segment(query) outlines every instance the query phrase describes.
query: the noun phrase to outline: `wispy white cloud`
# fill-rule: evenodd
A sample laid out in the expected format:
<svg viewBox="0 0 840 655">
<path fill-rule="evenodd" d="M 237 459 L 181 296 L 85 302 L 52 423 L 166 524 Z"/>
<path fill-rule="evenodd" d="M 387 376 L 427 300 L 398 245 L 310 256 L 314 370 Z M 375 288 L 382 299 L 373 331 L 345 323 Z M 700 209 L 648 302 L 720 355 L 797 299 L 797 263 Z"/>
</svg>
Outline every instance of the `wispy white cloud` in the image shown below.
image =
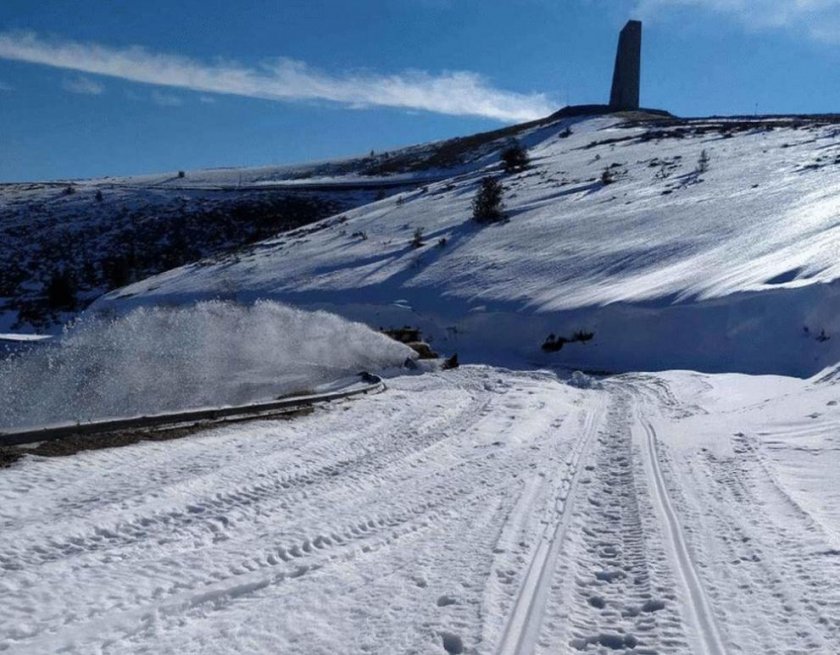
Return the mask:
<svg viewBox="0 0 840 655">
<path fill-rule="evenodd" d="M 201 95 L 198 100 L 202 103 L 208 104 L 212 104 L 216 102 L 216 100 L 214 97 L 206 95 Z"/>
<path fill-rule="evenodd" d="M 181 106 L 183 104 L 183 100 L 178 96 L 161 92 L 157 90 L 153 90 L 150 95 L 151 98 L 154 103 L 160 106 L 167 107 Z"/>
<path fill-rule="evenodd" d="M 818 41 L 835 44 L 840 43 L 840 0 L 639 0 L 636 9 L 640 16 L 651 17 L 680 7 L 693 7 L 710 10 L 716 13 L 736 19 L 748 29 L 789 29 Z"/>
<path fill-rule="evenodd" d="M 73 93 L 89 95 L 101 95 L 104 91 L 104 86 L 100 83 L 90 78 L 82 76 L 72 78 L 66 78 L 61 82 L 64 89 Z"/>
<path fill-rule="evenodd" d="M 46 40 L 33 33 L 0 32 L 0 58 L 22 61 L 163 86 L 182 88 L 207 93 L 231 94 L 278 101 L 321 100 L 356 106 L 381 106 L 423 110 L 445 114 L 481 116 L 506 121 L 528 120 L 546 115 L 556 108 L 543 93 L 523 94 L 496 89 L 476 73 L 457 71 L 433 75 L 419 70 L 384 76 L 367 72 L 333 75 L 316 70 L 299 61 L 281 58 L 250 67 L 227 61 L 204 62 L 177 55 L 154 53 L 141 47 L 115 48 L 92 43 Z"/>
<path fill-rule="evenodd" d="M 7 84 L 0 81 L 0 92 L 5 92 L 12 91 L 13 89 L 14 88 Z"/>
</svg>

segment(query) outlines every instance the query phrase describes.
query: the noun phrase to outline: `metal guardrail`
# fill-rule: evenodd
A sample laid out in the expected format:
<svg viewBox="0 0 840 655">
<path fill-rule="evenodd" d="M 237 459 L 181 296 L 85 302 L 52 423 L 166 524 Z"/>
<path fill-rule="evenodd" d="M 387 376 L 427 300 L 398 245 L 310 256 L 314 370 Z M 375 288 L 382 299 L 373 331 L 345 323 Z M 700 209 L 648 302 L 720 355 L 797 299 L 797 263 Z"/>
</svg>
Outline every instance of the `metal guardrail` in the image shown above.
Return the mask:
<svg viewBox="0 0 840 655">
<path fill-rule="evenodd" d="M 15 446 L 54 440 L 72 436 L 85 436 L 141 428 L 177 427 L 178 425 L 205 421 L 211 423 L 253 419 L 294 412 L 317 404 L 385 391 L 386 386 L 381 377 L 367 373 L 360 374 L 365 385 L 354 389 L 280 399 L 272 401 L 236 406 L 206 409 L 189 410 L 180 412 L 91 422 L 78 424 L 67 424 L 16 431 L 0 432 L 0 446 Z"/>
</svg>

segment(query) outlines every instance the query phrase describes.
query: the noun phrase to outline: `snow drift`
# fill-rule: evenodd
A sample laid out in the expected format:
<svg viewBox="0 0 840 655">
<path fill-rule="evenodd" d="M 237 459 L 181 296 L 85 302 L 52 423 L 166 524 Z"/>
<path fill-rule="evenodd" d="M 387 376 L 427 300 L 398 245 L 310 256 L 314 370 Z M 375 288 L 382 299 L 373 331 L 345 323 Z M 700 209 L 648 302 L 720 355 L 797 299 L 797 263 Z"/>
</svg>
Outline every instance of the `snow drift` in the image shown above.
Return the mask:
<svg viewBox="0 0 840 655">
<path fill-rule="evenodd" d="M 374 370 L 402 363 L 412 352 L 406 347 L 357 323 L 352 323 L 329 313 L 301 311 L 269 301 L 245 305 L 210 300 L 181 308 L 163 307 L 138 308 L 121 317 L 86 317 L 65 330 L 63 337 L 54 344 L 0 361 L 0 427 L 7 428 L 165 412 L 196 407 L 234 405 L 312 389 L 317 385 L 358 373 L 362 369 Z"/>
</svg>

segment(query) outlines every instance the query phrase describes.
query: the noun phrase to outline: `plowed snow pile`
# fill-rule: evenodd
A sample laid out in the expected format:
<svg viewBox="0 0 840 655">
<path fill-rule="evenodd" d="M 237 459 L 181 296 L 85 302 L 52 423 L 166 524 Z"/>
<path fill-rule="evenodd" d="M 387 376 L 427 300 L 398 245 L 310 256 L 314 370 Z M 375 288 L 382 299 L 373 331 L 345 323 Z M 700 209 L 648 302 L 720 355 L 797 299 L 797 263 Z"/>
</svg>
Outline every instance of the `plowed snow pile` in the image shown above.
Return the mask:
<svg viewBox="0 0 840 655">
<path fill-rule="evenodd" d="M 120 318 L 87 317 L 68 329 L 59 343 L 0 361 L 0 428 L 18 427 L 165 412 L 198 407 L 232 405 L 268 399 L 281 394 L 310 390 L 315 386 L 360 372 L 401 364 L 412 353 L 408 348 L 357 323 L 352 323 L 327 312 L 305 312 L 272 302 L 258 302 L 249 306 L 210 301 L 187 307 L 142 307 Z"/>
</svg>

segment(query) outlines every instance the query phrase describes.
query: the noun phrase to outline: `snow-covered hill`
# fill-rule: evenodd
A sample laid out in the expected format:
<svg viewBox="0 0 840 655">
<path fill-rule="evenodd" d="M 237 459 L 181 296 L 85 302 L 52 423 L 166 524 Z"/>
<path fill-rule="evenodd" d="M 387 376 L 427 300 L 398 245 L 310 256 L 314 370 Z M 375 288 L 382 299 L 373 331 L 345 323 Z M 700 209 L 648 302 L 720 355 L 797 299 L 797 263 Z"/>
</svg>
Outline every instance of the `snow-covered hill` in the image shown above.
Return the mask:
<svg viewBox="0 0 840 655">
<path fill-rule="evenodd" d="M 119 184 L 98 180 L 64 184 L 21 184 L 0 186 L 0 328 L 32 329 L 57 328 L 102 293 L 153 274 L 202 258 L 220 255 L 275 234 L 374 200 L 381 191 L 374 189 L 217 188 L 192 186 L 160 187 L 140 181 Z"/>
<path fill-rule="evenodd" d="M 242 246 L 382 198 L 494 162 L 507 138 L 538 123 L 347 159 L 302 165 L 181 171 L 142 176 L 0 185 L 0 329 L 57 329 L 101 293 L 177 266 L 235 251 Z"/>
<path fill-rule="evenodd" d="M 560 117 L 507 132 L 528 148 L 532 166 L 520 173 L 504 175 L 498 162 L 498 140 L 458 174 L 281 235 L 216 262 L 187 265 L 129 286 L 95 302 L 94 310 L 123 310 L 141 303 L 185 303 L 226 294 L 241 300 L 269 297 L 299 305 L 326 308 L 376 326 L 418 324 L 440 350 L 502 361 L 510 357 L 610 370 L 690 368 L 699 370 L 779 373 L 806 376 L 840 360 L 840 290 L 840 122 L 830 117 L 678 120 L 660 117 Z M 482 176 L 499 176 L 505 188 L 507 222 L 481 227 L 471 219 L 471 203 Z M 545 354 L 539 348 L 549 333 L 568 338 L 576 331 L 594 332 L 591 342 L 567 344 L 559 353 Z M 708 154 L 708 171 L 698 171 L 702 151 Z M 605 169 L 613 183 L 602 182 Z"/>
</svg>

